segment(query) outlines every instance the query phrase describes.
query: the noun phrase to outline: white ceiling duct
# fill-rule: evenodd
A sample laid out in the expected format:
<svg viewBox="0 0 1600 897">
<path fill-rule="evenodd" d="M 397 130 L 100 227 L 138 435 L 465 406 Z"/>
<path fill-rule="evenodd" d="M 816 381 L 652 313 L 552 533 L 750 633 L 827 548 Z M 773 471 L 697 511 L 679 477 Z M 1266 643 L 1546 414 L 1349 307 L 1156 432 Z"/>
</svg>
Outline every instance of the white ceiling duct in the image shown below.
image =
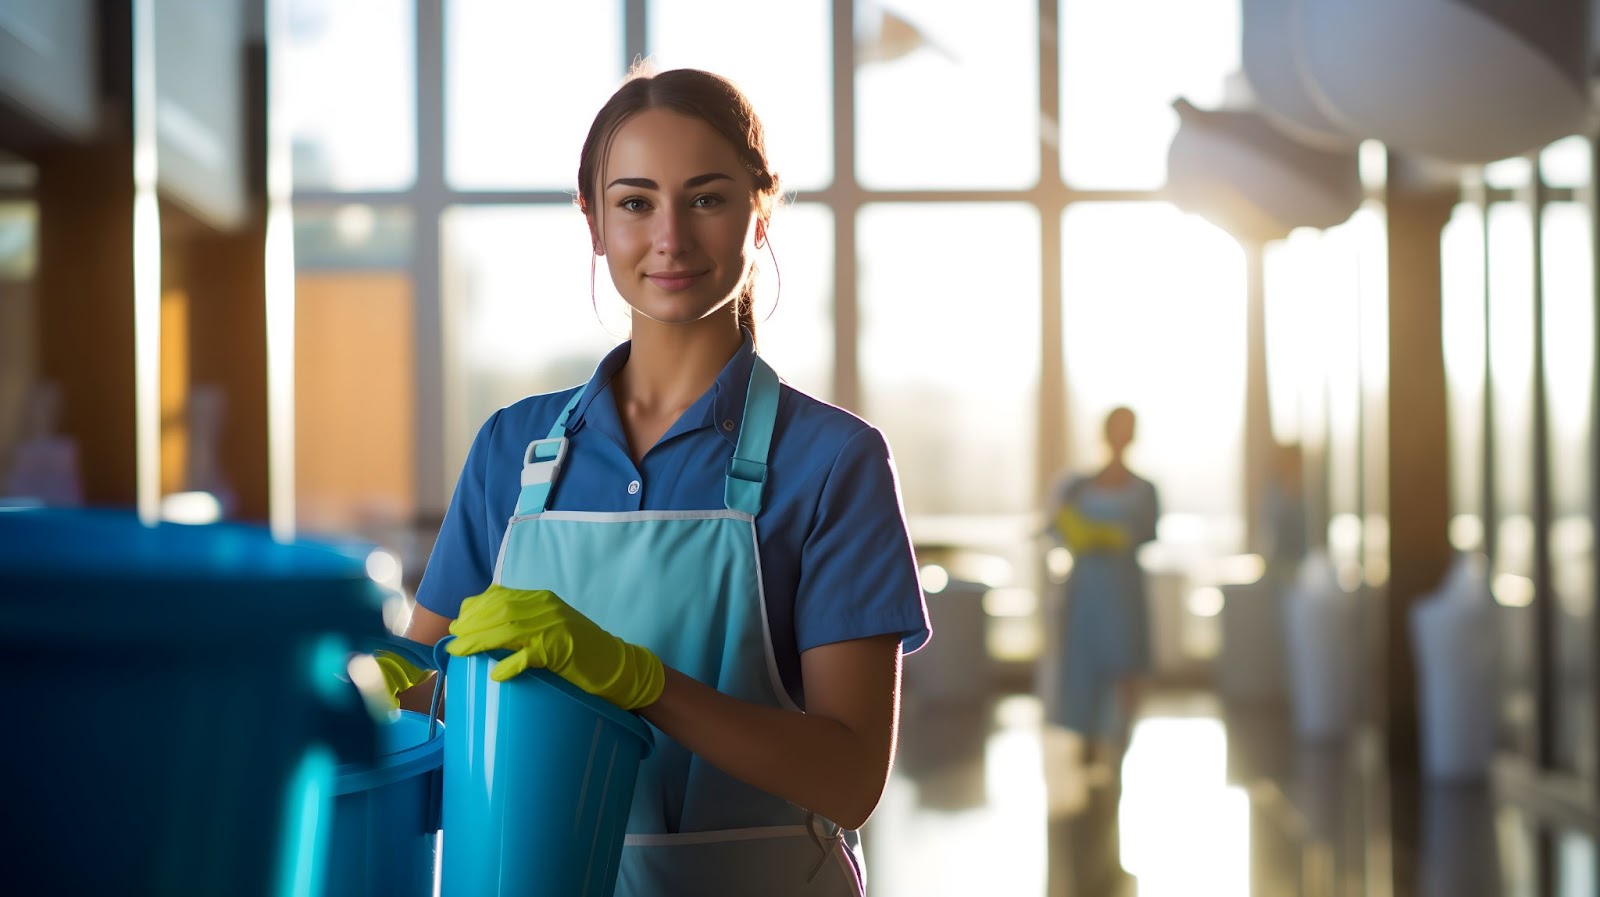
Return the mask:
<svg viewBox="0 0 1600 897">
<path fill-rule="evenodd" d="M 1299 6 L 1298 33 L 1302 66 L 1312 93 L 1330 120 L 1347 133 L 1378 139 L 1397 149 L 1452 162 L 1483 163 L 1525 152 L 1585 128 L 1589 106 L 1585 77 L 1589 21 L 1588 0 L 1549 0 L 1537 3 L 1496 0 L 1286 0 L 1289 6 Z"/>
<path fill-rule="evenodd" d="M 1181 98 L 1173 104 L 1180 117 L 1179 128 L 1169 147 L 1166 197 L 1178 207 L 1206 218 L 1244 242 L 1262 242 L 1283 237 L 1296 227 L 1329 227 L 1345 221 L 1360 205 L 1363 195 L 1356 150 L 1331 151 L 1314 148 L 1286 135 L 1255 110 L 1200 110 Z"/>
<path fill-rule="evenodd" d="M 1359 138 L 1340 129 L 1313 97 L 1300 61 L 1301 0 L 1242 0 L 1241 50 L 1243 71 L 1261 112 L 1289 136 L 1315 147 L 1331 150 L 1347 149 L 1359 144 Z"/>
</svg>

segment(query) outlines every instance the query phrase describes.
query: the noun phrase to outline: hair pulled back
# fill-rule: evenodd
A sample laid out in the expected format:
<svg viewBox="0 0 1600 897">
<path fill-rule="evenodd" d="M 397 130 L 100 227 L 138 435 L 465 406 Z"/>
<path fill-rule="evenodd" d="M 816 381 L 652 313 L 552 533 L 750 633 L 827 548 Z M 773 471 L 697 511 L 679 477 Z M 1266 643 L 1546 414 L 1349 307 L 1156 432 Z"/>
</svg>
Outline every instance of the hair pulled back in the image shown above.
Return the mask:
<svg viewBox="0 0 1600 897">
<path fill-rule="evenodd" d="M 654 74 L 645 64 L 636 64 L 623 84 L 598 111 L 581 149 L 578 173 L 578 206 L 585 213 L 602 208 L 597 202 L 598 182 L 616 132 L 633 116 L 648 110 L 665 110 L 703 121 L 732 145 L 753 182 L 758 217 L 764 222 L 770 217 L 780 192 L 779 178 L 770 168 L 766 152 L 764 129 L 749 100 L 729 79 L 699 69 L 672 69 Z M 755 334 L 754 303 L 754 269 L 746 279 L 735 308 L 739 323 Z"/>
</svg>

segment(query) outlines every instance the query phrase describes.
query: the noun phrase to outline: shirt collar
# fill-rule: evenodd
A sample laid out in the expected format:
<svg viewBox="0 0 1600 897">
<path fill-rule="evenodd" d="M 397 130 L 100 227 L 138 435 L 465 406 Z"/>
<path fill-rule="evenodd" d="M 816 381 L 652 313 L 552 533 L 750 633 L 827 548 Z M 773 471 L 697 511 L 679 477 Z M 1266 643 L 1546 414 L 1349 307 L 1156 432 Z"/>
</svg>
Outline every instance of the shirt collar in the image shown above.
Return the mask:
<svg viewBox="0 0 1600 897">
<path fill-rule="evenodd" d="M 741 328 L 742 338 L 740 347 L 725 365 L 708 391 L 693 404 L 663 438 L 703 426 L 711 426 L 732 445 L 737 444 L 744 413 L 749 381 L 755 355 L 753 336 L 747 328 Z M 568 431 L 582 428 L 594 400 L 605 391 L 611 380 L 625 364 L 631 354 L 631 340 L 614 347 L 602 360 L 585 388 L 583 396 L 574 408 L 567 425 Z"/>
</svg>

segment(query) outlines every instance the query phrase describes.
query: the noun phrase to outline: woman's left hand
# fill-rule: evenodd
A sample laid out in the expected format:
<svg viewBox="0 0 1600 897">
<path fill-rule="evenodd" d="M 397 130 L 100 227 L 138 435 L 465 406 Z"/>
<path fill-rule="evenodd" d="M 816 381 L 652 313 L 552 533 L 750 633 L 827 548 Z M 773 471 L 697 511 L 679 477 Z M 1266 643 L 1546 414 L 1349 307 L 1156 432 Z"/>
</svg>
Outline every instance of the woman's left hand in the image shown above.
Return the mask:
<svg viewBox="0 0 1600 897">
<path fill-rule="evenodd" d="M 629 711 L 652 704 L 659 698 L 664 684 L 664 665 L 650 649 L 626 642 L 603 629 L 551 591 L 513 589 L 494 584 L 482 594 L 463 600 L 458 617 L 448 629 L 456 637 L 445 650 L 457 657 L 499 648 L 515 652 L 498 662 L 490 675 L 496 681 L 505 681 L 530 668 L 546 668 L 589 693 L 603 698 Z"/>
</svg>

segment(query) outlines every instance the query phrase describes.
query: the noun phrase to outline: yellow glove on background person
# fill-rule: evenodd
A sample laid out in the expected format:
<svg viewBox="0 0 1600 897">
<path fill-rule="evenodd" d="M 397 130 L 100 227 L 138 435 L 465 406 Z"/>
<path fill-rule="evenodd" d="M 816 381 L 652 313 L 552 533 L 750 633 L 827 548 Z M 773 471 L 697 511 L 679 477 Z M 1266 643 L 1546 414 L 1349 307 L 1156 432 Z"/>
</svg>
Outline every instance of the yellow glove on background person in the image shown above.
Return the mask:
<svg viewBox="0 0 1600 897">
<path fill-rule="evenodd" d="M 1055 519 L 1055 526 L 1069 549 L 1075 553 L 1095 551 L 1116 551 L 1126 547 L 1128 540 L 1125 530 L 1118 525 L 1086 519 L 1073 505 L 1065 505 Z"/>
<path fill-rule="evenodd" d="M 546 668 L 587 692 L 603 698 L 629 711 L 654 703 L 664 687 L 664 664 L 647 648 L 626 642 L 606 631 L 550 591 L 510 589 L 496 584 L 481 594 L 464 600 L 457 618 L 448 629 L 456 638 L 445 649 L 453 656 L 463 656 L 500 648 L 515 652 L 497 663 L 490 677 L 502 683 L 529 668 Z"/>
</svg>

